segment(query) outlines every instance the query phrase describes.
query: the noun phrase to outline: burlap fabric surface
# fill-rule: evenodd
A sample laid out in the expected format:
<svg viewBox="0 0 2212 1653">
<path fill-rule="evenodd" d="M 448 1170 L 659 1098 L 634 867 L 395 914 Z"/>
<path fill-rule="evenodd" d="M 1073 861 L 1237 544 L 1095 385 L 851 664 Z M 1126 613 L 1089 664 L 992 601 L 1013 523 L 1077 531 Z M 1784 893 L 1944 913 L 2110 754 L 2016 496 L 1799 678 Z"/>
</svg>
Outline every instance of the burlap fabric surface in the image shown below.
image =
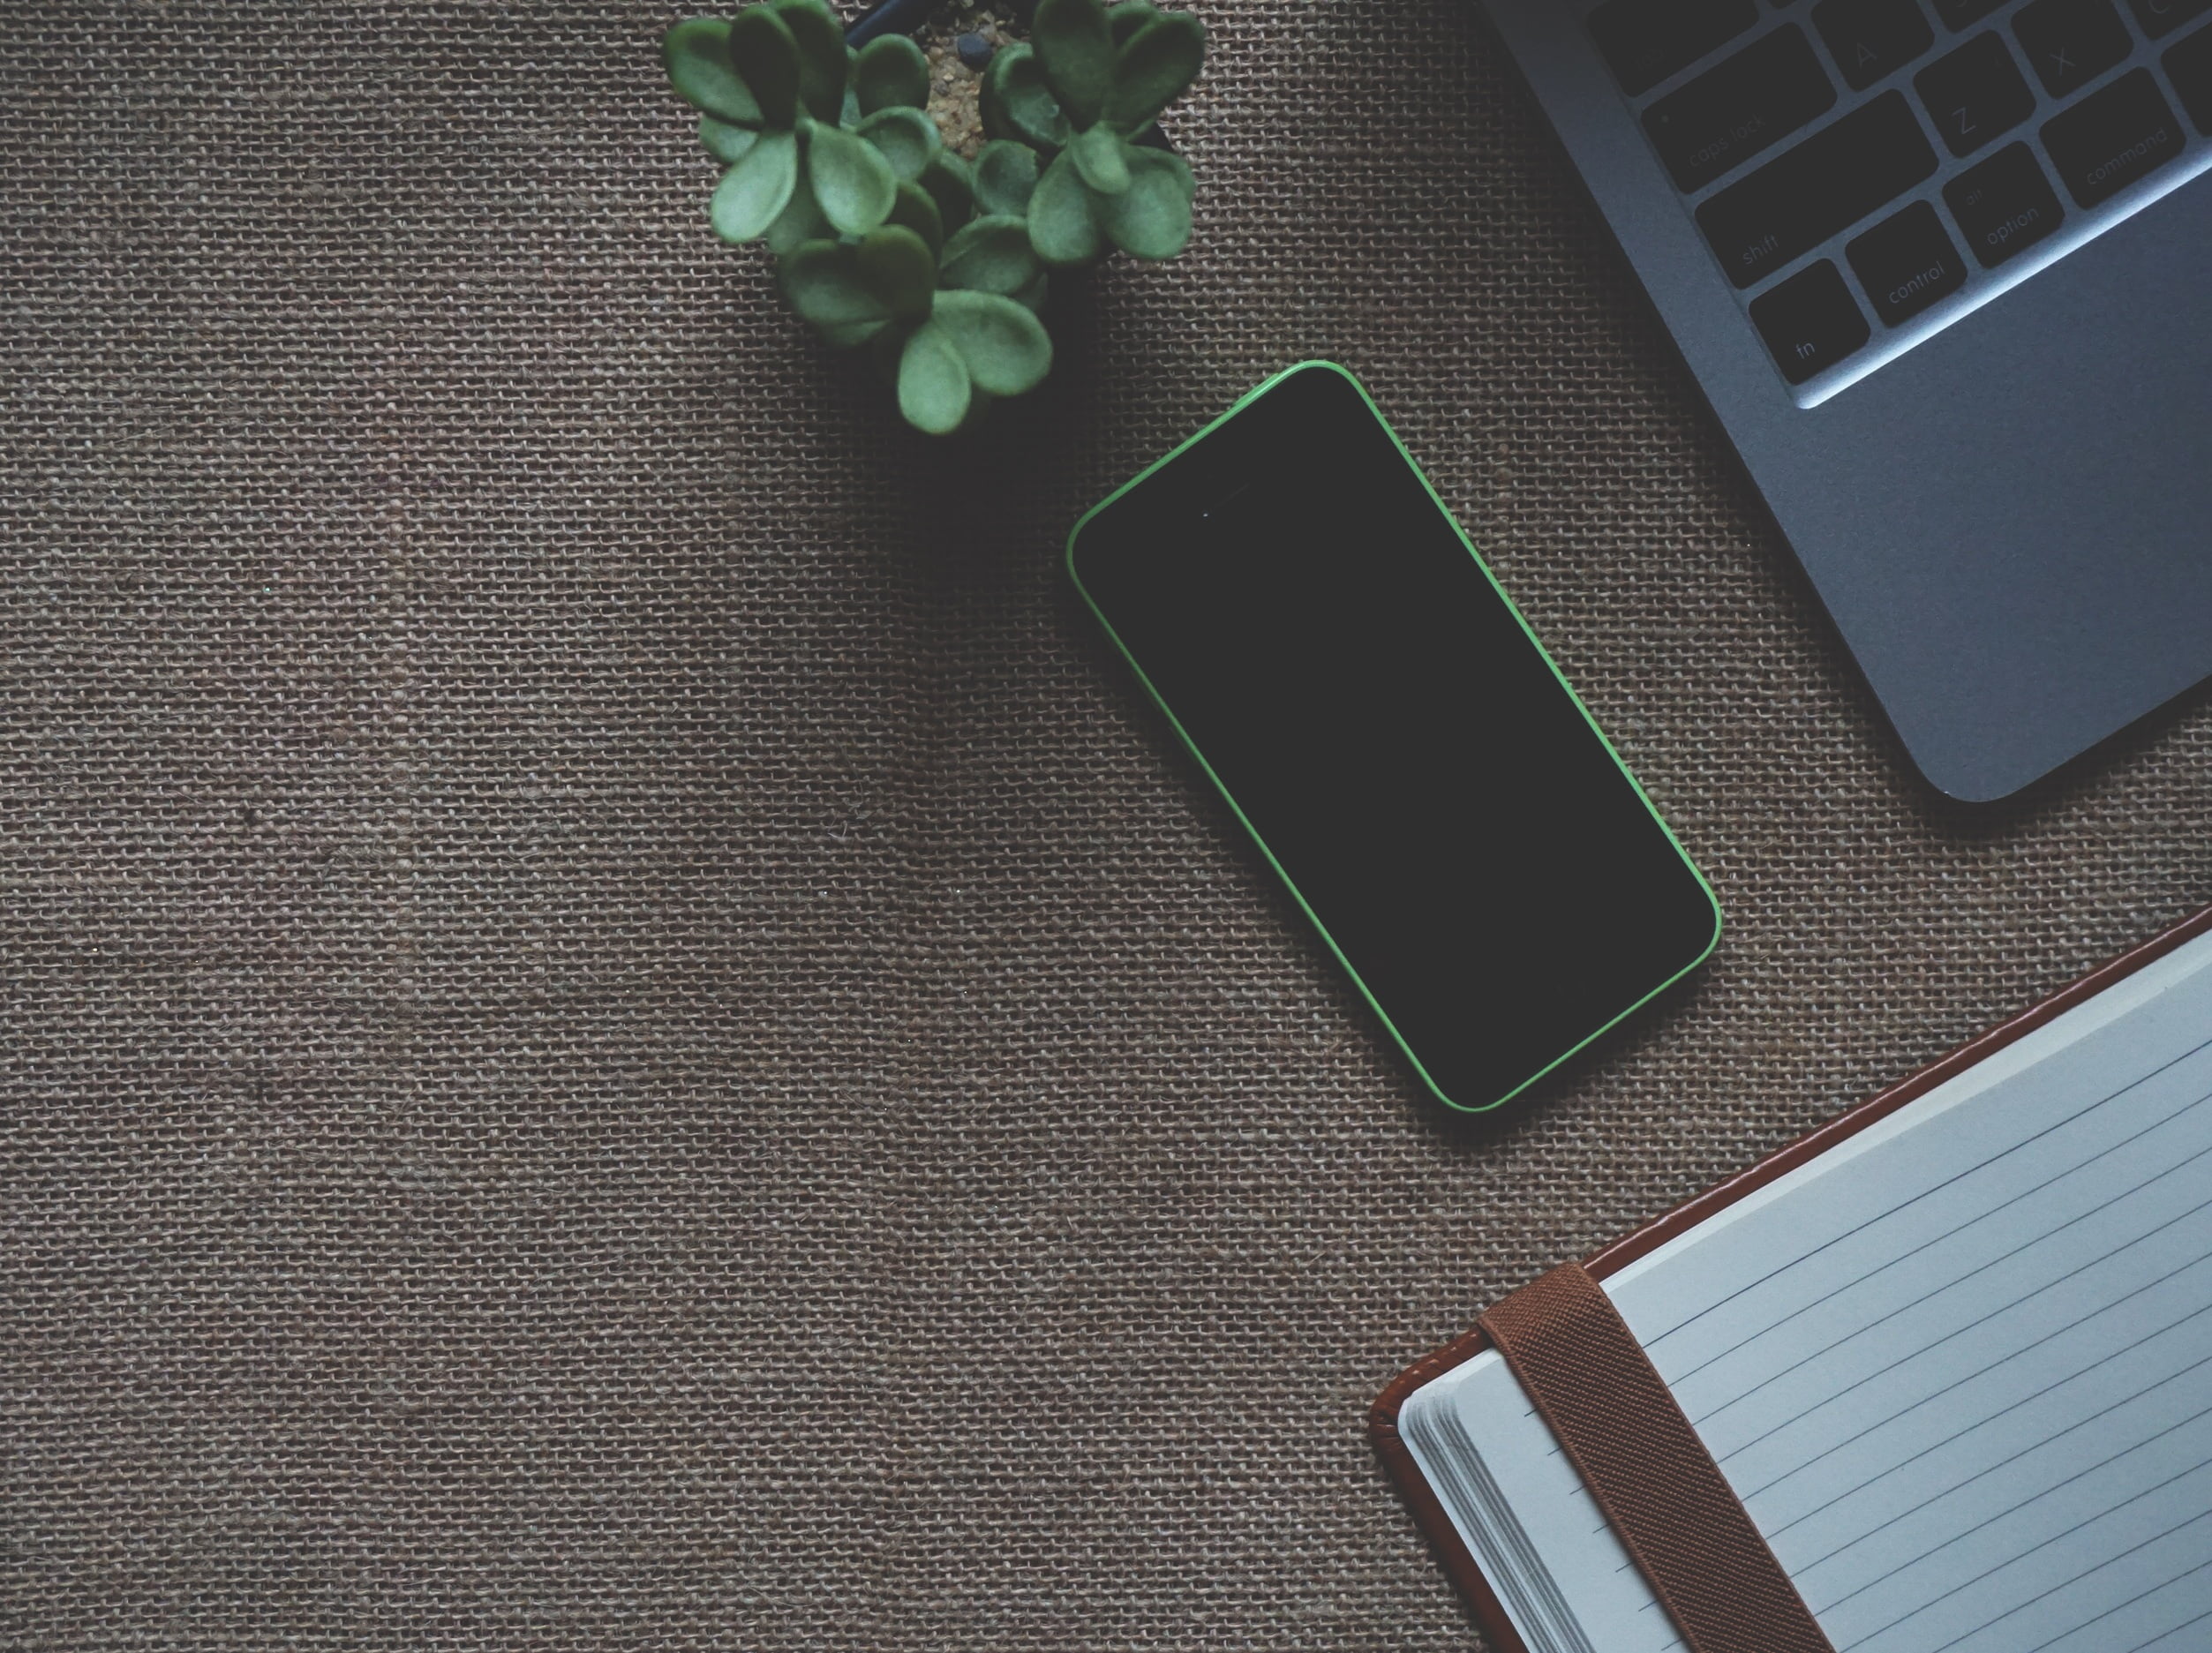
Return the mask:
<svg viewBox="0 0 2212 1653">
<path fill-rule="evenodd" d="M 2205 817 L 2212 718 L 2187 709 L 2029 802 L 1986 815 L 1944 807 L 1912 783 L 1493 41 L 1455 0 L 1200 0 L 1215 55 L 1175 129 L 1202 180 L 1193 252 L 1065 294 L 1052 385 L 972 445 L 927 444 L 774 305 L 764 257 L 714 243 L 702 216 L 711 173 L 658 71 L 658 4 L 10 0 L 0 30 L 0 602 L 5 953 L 8 1645 L 30 1648 L 1466 1649 L 1479 1641 L 1370 1458 L 1362 1412 L 1382 1384 L 1515 1283 L 1597 1244 L 2212 897 Z M 1068 597 L 1057 552 L 1080 509 L 1276 367 L 1319 354 L 1359 372 L 1715 882 L 1731 925 L 1701 982 L 1495 1129 L 1457 1131 L 1435 1117 Z"/>
</svg>

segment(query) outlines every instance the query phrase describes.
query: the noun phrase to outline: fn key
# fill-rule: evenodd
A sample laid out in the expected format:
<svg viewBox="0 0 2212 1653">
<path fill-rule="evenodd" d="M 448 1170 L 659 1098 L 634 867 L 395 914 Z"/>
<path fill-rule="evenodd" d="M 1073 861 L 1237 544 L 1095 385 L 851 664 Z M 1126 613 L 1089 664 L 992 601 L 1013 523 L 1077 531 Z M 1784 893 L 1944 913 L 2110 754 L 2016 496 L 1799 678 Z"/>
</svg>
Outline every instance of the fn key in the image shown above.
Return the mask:
<svg viewBox="0 0 2212 1653">
<path fill-rule="evenodd" d="M 1752 319 L 1764 339 L 1785 378 L 1793 385 L 1802 384 L 1865 346 L 1870 335 L 1870 326 L 1833 263 L 1824 259 L 1753 301 L 1749 307 Z"/>
</svg>

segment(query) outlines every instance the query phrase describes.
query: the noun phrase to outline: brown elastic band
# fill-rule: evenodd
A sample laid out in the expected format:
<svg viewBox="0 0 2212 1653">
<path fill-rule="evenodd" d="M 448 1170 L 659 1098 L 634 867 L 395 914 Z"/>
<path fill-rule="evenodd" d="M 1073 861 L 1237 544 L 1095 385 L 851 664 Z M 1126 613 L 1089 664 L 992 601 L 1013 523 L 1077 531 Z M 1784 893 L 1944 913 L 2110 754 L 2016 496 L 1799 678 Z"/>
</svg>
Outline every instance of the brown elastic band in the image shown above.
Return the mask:
<svg viewBox="0 0 2212 1653">
<path fill-rule="evenodd" d="M 1509 1295 L 1478 1322 L 1516 1375 L 1694 1653 L 1834 1653 L 1832 1649 L 1665 1383 L 1601 1287 L 1580 1266 L 1569 1264 Z"/>
</svg>

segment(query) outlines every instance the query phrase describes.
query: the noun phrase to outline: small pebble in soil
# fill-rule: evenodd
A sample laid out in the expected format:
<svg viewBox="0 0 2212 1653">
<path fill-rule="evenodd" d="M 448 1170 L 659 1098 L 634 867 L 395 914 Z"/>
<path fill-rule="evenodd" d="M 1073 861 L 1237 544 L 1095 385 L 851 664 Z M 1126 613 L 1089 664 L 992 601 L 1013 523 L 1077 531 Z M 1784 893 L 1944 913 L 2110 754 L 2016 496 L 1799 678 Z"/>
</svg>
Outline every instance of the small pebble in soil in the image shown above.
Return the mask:
<svg viewBox="0 0 2212 1653">
<path fill-rule="evenodd" d="M 1016 7 L 1012 0 L 937 0 L 929 22 L 916 32 L 929 69 L 930 93 L 928 111 L 947 147 L 966 159 L 974 160 L 985 141 L 979 105 L 983 72 L 997 50 L 1022 36 L 1015 25 Z M 984 49 L 974 51 L 978 40 Z"/>
</svg>

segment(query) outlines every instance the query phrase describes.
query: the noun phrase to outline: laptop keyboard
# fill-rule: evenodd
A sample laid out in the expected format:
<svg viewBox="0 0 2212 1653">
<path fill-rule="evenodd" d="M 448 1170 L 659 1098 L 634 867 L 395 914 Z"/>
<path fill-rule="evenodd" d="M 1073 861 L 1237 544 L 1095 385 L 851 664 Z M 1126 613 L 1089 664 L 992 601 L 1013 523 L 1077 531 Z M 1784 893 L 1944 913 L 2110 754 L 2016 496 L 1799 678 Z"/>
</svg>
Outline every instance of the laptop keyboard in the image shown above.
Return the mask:
<svg viewBox="0 0 2212 1653">
<path fill-rule="evenodd" d="M 1590 33 L 1800 406 L 1816 405 L 2212 165 L 2212 0 L 1603 0 L 1588 16 Z"/>
</svg>

